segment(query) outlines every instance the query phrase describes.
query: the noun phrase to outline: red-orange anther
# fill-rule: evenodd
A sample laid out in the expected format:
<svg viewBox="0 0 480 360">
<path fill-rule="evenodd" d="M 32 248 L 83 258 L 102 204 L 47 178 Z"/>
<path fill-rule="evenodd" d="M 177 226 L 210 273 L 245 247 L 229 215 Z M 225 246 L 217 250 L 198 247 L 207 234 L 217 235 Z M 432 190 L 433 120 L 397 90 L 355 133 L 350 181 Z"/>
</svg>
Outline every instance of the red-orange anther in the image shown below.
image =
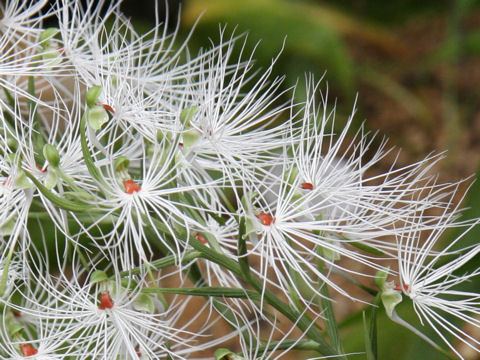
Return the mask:
<svg viewBox="0 0 480 360">
<path fill-rule="evenodd" d="M 301 184 L 301 188 L 307 190 L 313 190 L 313 184 L 311 183 L 306 182 Z"/>
<path fill-rule="evenodd" d="M 142 353 L 140 351 L 140 349 L 138 345 L 135 349 L 136 354 L 140 359 L 142 355 Z"/>
<path fill-rule="evenodd" d="M 195 236 L 195 238 L 203 243 L 203 244 L 207 244 L 208 243 L 204 236 L 202 234 L 198 233 Z"/>
<path fill-rule="evenodd" d="M 20 349 L 24 357 L 32 356 L 37 354 L 38 352 L 32 345 L 28 344 L 24 344 L 20 346 Z"/>
<path fill-rule="evenodd" d="M 12 310 L 12 313 L 14 317 L 19 318 L 22 316 L 21 313 L 20 313 L 16 311 Z"/>
<path fill-rule="evenodd" d="M 262 224 L 266 226 L 270 226 L 275 220 L 275 218 L 263 212 L 255 216 L 261 221 Z"/>
<path fill-rule="evenodd" d="M 101 310 L 109 309 L 113 308 L 114 304 L 112 299 L 111 298 L 109 293 L 108 292 L 106 293 L 102 293 L 100 297 L 100 305 L 97 307 Z"/>
<path fill-rule="evenodd" d="M 47 171 L 48 167 L 47 165 L 43 170 L 40 166 L 36 165 L 36 168 L 43 173 L 45 173 Z"/>
<path fill-rule="evenodd" d="M 112 114 L 115 114 L 115 111 L 114 110 L 110 105 L 106 104 L 102 104 L 102 105 L 104 109 Z"/>
<path fill-rule="evenodd" d="M 408 284 L 404 284 L 403 286 L 403 288 L 401 284 L 397 284 L 394 289 L 397 291 L 402 291 L 402 290 L 406 292 L 408 292 L 409 286 Z"/>
<path fill-rule="evenodd" d="M 126 180 L 122 182 L 124 183 L 125 191 L 127 194 L 131 194 L 135 192 L 139 192 L 141 189 L 141 187 L 133 180 Z"/>
</svg>

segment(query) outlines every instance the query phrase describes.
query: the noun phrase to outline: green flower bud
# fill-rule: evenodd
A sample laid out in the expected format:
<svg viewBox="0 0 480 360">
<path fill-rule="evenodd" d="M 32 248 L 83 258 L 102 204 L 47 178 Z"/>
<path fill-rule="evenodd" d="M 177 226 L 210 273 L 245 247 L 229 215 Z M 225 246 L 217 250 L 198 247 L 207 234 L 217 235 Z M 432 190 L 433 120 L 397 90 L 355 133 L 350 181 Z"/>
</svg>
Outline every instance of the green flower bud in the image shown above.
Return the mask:
<svg viewBox="0 0 480 360">
<path fill-rule="evenodd" d="M 102 87 L 100 86 L 94 86 L 89 89 L 88 90 L 86 94 L 86 99 L 87 105 L 89 108 L 93 108 L 95 106 L 96 102 L 102 91 Z"/>
<path fill-rule="evenodd" d="M 60 161 L 60 156 L 57 149 L 52 145 L 50 144 L 45 144 L 43 147 L 43 153 L 44 157 L 48 162 L 50 166 L 54 168 L 58 168 Z"/>
</svg>

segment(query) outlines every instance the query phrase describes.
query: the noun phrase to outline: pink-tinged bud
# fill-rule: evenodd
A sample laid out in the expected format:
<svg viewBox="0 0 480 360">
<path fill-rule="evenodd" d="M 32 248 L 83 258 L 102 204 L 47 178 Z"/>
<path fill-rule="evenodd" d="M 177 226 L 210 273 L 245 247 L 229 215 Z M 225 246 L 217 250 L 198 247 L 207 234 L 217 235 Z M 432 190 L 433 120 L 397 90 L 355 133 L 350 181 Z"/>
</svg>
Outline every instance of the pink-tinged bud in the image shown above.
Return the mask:
<svg viewBox="0 0 480 360">
<path fill-rule="evenodd" d="M 32 356 L 37 354 L 39 352 L 34 347 L 29 344 L 24 344 L 20 346 L 20 349 L 24 357 Z"/>
<path fill-rule="evenodd" d="M 270 226 L 271 224 L 275 222 L 275 218 L 263 212 L 255 216 L 261 221 L 262 224 L 266 226 Z"/>
<path fill-rule="evenodd" d="M 102 105 L 104 109 L 112 114 L 115 114 L 115 111 L 114 110 L 110 105 L 106 104 L 102 104 Z"/>
<path fill-rule="evenodd" d="M 196 239 L 200 241 L 204 244 L 207 245 L 205 244 L 209 244 L 208 243 L 204 236 L 199 233 L 198 232 L 195 236 Z"/>
<path fill-rule="evenodd" d="M 301 184 L 301 188 L 307 190 L 313 190 L 313 184 L 311 183 L 306 182 Z"/>
<path fill-rule="evenodd" d="M 100 304 L 98 307 L 100 310 L 111 309 L 113 308 L 114 304 L 112 299 L 111 298 L 109 293 L 108 292 L 106 293 L 102 293 L 100 297 Z"/>
<path fill-rule="evenodd" d="M 141 187 L 133 180 L 124 180 L 123 183 L 125 188 L 125 192 L 128 194 L 132 194 L 132 193 L 141 191 Z"/>
</svg>

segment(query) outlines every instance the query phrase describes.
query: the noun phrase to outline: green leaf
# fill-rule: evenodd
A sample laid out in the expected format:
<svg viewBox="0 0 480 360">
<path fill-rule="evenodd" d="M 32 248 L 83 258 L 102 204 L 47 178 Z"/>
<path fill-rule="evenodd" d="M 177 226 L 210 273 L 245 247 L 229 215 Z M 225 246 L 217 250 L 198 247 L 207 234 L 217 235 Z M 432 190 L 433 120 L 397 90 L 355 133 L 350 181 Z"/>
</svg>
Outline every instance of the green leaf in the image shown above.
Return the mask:
<svg viewBox="0 0 480 360">
<path fill-rule="evenodd" d="M 365 349 L 367 360 L 376 360 L 372 347 L 372 341 L 371 341 L 369 328 L 368 328 L 366 319 L 365 312 L 362 313 L 363 317 L 364 333 Z"/>
<path fill-rule="evenodd" d="M 95 165 L 93 157 L 91 155 L 89 150 L 85 133 L 86 131 L 86 122 L 87 124 L 86 116 L 83 116 L 80 123 L 80 132 L 82 152 L 84 159 L 86 165 L 89 172 L 92 177 L 103 185 L 107 187 L 108 186 L 99 170 Z"/>
<path fill-rule="evenodd" d="M 244 358 L 227 349 L 223 348 L 219 348 L 221 349 L 217 349 L 214 354 L 215 358 L 215 360 L 244 360 Z"/>
<path fill-rule="evenodd" d="M 253 291 L 244 289 L 240 289 L 224 287 L 201 287 L 197 288 L 146 288 L 141 291 L 145 294 L 154 294 L 158 293 L 165 294 L 176 294 L 196 296 L 209 296 L 216 297 L 239 298 L 246 298 L 254 300 L 260 300 L 259 294 Z"/>
<path fill-rule="evenodd" d="M 377 249 L 365 244 L 358 242 L 352 241 L 347 243 L 359 249 L 374 255 L 381 256 L 385 255 L 383 252 Z"/>
<path fill-rule="evenodd" d="M 246 277 L 250 277 L 250 267 L 249 260 L 247 254 L 246 235 L 245 237 L 246 229 L 246 224 L 245 219 L 243 216 L 240 221 L 239 227 L 238 242 L 238 261 L 241 269 L 243 273 Z"/>
<path fill-rule="evenodd" d="M 345 353 L 343 347 L 339 332 L 338 327 L 333 308 L 332 301 L 333 301 L 329 295 L 328 286 L 324 281 L 320 285 L 321 289 L 320 290 L 322 296 L 320 299 L 320 304 L 323 310 L 324 321 L 332 346 L 336 349 L 338 354 L 342 354 Z M 325 274 L 324 265 L 322 261 L 318 261 L 318 268 Z"/>
</svg>

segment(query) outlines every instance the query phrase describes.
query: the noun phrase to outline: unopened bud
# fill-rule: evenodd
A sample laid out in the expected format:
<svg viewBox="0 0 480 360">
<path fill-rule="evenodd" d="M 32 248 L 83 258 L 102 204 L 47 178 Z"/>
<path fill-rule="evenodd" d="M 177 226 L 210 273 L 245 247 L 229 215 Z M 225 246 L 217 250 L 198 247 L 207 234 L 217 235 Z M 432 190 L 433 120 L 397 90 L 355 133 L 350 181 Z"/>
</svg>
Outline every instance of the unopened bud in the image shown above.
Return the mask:
<svg viewBox="0 0 480 360">
<path fill-rule="evenodd" d="M 86 97 L 87 106 L 90 108 L 96 107 L 95 106 L 97 101 L 102 91 L 102 87 L 100 86 L 94 86 L 87 90 Z"/>
<path fill-rule="evenodd" d="M 50 144 L 45 144 L 43 147 L 43 154 L 46 160 L 47 160 L 51 167 L 56 168 L 59 166 L 60 160 L 60 156 L 57 149 L 54 146 Z"/>
</svg>

